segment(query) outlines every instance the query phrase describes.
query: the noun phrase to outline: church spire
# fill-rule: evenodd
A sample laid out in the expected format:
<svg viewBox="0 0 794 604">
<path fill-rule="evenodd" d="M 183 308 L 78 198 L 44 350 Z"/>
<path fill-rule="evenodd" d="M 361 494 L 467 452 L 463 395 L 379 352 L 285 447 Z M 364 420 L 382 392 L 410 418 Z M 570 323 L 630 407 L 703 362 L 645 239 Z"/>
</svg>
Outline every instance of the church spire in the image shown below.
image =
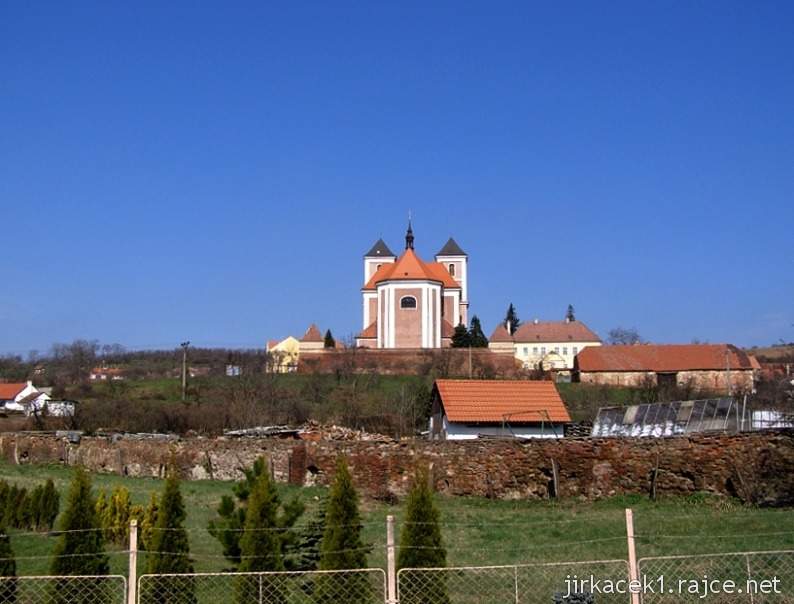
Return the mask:
<svg viewBox="0 0 794 604">
<path fill-rule="evenodd" d="M 409 214 L 408 226 L 405 239 L 406 243 L 405 250 L 409 249 L 414 250 L 414 238 L 411 221 L 410 212 Z"/>
</svg>

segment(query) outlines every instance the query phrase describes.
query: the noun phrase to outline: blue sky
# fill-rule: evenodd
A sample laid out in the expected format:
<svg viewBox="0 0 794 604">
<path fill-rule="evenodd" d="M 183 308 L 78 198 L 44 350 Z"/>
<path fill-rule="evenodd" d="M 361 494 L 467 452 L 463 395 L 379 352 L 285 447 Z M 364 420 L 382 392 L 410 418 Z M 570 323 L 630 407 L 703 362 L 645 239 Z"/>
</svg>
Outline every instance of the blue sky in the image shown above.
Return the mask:
<svg viewBox="0 0 794 604">
<path fill-rule="evenodd" d="M 748 345 L 794 339 L 794 5 L 785 2 L 531 3 L 202 3 L 6 2 L 0 10 L 0 217 L 3 238 L 0 272 L 6 287 L 0 303 L 0 353 L 45 350 L 53 343 L 86 337 L 138 347 L 171 347 L 186 339 L 209 346 L 261 346 L 267 338 L 301 334 L 312 321 L 342 337 L 360 328 L 362 255 L 380 235 L 397 251 L 401 247 L 407 212 L 413 211 L 418 254 L 430 258 L 451 234 L 470 255 L 470 306 L 489 334 L 512 301 L 523 319 L 560 319 L 571 302 L 579 318 L 603 335 L 615 325 L 634 326 L 649 340 L 662 342 L 727 341 Z"/>
</svg>

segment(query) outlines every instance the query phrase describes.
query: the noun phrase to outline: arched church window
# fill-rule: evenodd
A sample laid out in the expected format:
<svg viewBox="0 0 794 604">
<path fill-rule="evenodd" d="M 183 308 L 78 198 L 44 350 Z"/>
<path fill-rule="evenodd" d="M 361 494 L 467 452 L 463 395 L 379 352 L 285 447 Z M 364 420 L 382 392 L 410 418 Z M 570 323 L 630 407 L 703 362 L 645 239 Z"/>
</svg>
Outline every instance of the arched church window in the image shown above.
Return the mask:
<svg viewBox="0 0 794 604">
<path fill-rule="evenodd" d="M 455 276 L 455 265 L 452 263 L 450 263 L 448 267 L 449 269 L 449 273 L 451 276 Z"/>
<path fill-rule="evenodd" d="M 417 301 L 415 297 L 411 296 L 405 296 L 400 299 L 400 308 L 405 309 L 413 309 L 417 308 Z"/>
</svg>

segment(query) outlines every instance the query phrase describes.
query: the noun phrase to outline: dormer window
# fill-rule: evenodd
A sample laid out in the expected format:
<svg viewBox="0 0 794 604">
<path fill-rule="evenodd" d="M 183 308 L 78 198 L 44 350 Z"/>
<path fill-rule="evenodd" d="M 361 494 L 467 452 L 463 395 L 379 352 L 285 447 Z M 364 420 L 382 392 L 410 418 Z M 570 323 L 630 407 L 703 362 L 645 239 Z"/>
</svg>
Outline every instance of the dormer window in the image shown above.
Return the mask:
<svg viewBox="0 0 794 604">
<path fill-rule="evenodd" d="M 400 309 L 417 309 L 417 301 L 415 297 L 411 296 L 405 296 L 400 299 Z"/>
<path fill-rule="evenodd" d="M 454 277 L 455 275 L 455 265 L 452 263 L 451 262 L 448 266 L 449 272 L 450 275 Z"/>
</svg>

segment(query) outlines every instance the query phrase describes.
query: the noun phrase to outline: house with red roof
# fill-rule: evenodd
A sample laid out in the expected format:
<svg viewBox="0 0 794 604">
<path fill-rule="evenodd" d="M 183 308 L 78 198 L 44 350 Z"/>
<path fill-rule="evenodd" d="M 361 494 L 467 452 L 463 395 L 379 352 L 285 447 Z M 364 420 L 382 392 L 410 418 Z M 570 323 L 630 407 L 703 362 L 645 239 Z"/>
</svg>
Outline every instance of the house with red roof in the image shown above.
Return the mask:
<svg viewBox="0 0 794 604">
<path fill-rule="evenodd" d="M 428 436 L 432 440 L 469 440 L 486 437 L 521 438 L 561 438 L 564 433 L 564 427 L 571 419 L 554 381 L 504 380 L 467 380 L 439 379 L 434 384 L 432 398 L 433 404 Z"/>
<path fill-rule="evenodd" d="M 584 383 L 623 386 L 638 386 L 650 382 L 661 387 L 689 386 L 717 393 L 749 392 L 753 390 L 761 366 L 755 357 L 730 344 L 667 344 L 663 345 L 637 344 L 633 345 L 617 345 L 587 348 L 576 355 L 575 378 Z"/>
<path fill-rule="evenodd" d="M 363 306 L 362 330 L 356 338 L 357 346 L 382 349 L 439 348 L 450 345 L 455 326 L 468 322 L 468 256 L 451 237 L 435 256 L 435 262 L 425 262 L 415 253 L 413 230 L 409 219 L 404 251 L 398 258 L 380 238 L 364 256 L 364 285 L 361 289 Z"/>
<path fill-rule="evenodd" d="M 498 325 L 491 335 L 489 341 L 489 347 L 493 352 L 513 354 L 517 360 L 521 362 L 526 369 L 537 369 L 569 373 L 573 369 L 576 356 L 585 348 L 602 345 L 600 337 L 583 323 L 575 318 L 570 308 L 568 314 L 563 321 L 534 321 L 522 324 L 514 330 L 510 330 L 503 324 Z"/>
</svg>

